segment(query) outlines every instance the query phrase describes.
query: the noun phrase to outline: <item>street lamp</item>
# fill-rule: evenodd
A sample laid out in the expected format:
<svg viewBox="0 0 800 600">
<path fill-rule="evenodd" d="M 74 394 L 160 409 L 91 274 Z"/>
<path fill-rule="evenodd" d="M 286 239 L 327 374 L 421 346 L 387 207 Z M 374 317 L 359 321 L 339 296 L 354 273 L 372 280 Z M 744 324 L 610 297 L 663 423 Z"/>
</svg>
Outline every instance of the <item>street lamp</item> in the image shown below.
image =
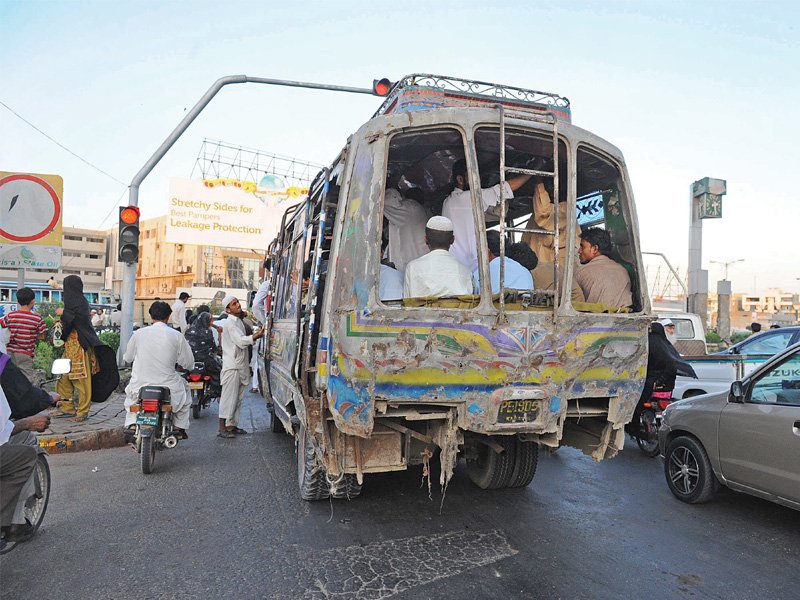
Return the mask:
<svg viewBox="0 0 800 600">
<path fill-rule="evenodd" d="M 724 271 L 724 280 L 728 280 L 728 267 L 733 264 L 744 261 L 746 259 L 737 259 L 730 261 L 719 261 L 711 260 L 708 262 L 723 265 Z"/>
</svg>

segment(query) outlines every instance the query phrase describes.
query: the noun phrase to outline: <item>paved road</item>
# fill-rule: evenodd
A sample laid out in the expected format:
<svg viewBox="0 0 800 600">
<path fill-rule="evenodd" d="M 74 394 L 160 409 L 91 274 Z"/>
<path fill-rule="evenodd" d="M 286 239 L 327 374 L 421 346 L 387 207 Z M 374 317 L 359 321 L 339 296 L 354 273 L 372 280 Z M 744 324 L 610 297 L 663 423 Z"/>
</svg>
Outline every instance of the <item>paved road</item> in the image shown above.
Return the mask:
<svg viewBox="0 0 800 600">
<path fill-rule="evenodd" d="M 268 415 L 256 396 L 248 396 L 244 413 L 252 434 L 231 440 L 215 438 L 216 414 L 208 413 L 192 425 L 190 441 L 157 456 L 155 474 L 142 476 L 137 454 L 122 448 L 50 457 L 55 486 L 41 535 L 0 559 L 1 598 L 303 598 L 412 599 L 427 598 L 636 598 L 797 598 L 800 587 L 800 513 L 728 491 L 706 506 L 687 506 L 673 499 L 664 482 L 659 459 L 649 460 L 632 447 L 616 459 L 598 464 L 570 448 L 542 457 L 536 478 L 528 489 L 483 492 L 471 485 L 461 465 L 443 500 L 435 483 L 431 501 L 426 486 L 420 487 L 420 471 L 370 476 L 359 500 L 307 504 L 297 499 L 292 438 L 268 432 Z"/>
</svg>

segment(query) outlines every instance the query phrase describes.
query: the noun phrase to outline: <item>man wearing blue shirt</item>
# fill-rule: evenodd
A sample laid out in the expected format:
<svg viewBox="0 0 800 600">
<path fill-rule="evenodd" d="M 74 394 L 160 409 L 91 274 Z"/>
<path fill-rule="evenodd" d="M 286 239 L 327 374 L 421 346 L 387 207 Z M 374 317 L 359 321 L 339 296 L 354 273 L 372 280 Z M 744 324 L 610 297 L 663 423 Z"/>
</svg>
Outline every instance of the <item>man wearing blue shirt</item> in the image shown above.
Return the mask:
<svg viewBox="0 0 800 600">
<path fill-rule="evenodd" d="M 506 256 L 505 258 L 504 289 L 530 290 L 534 289 L 533 279 L 530 271 L 516 261 Z M 490 277 L 492 293 L 499 293 L 500 287 L 500 235 L 498 231 L 491 230 L 486 233 L 488 252 Z M 477 268 L 473 273 L 474 293 L 479 293 L 479 272 Z"/>
</svg>

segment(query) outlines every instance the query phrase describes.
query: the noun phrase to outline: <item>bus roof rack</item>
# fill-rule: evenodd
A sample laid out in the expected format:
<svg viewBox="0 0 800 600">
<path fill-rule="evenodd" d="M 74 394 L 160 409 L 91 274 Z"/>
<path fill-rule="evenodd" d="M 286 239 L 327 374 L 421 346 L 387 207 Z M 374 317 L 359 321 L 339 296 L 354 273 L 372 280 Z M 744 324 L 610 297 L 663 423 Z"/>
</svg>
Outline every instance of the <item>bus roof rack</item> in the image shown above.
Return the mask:
<svg viewBox="0 0 800 600">
<path fill-rule="evenodd" d="M 373 117 L 391 113 L 408 112 L 446 107 L 483 106 L 501 104 L 521 110 L 539 113 L 553 113 L 559 120 L 571 122 L 570 102 L 567 98 L 556 94 L 485 82 L 428 74 L 410 74 L 394 83 L 386 98 Z"/>
</svg>

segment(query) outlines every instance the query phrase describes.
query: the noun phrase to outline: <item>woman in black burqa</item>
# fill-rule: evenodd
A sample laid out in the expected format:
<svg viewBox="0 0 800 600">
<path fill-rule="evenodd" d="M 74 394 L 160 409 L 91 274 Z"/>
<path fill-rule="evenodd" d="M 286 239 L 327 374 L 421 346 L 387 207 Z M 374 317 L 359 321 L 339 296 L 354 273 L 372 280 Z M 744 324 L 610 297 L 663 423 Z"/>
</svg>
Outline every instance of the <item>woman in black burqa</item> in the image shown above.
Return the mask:
<svg viewBox="0 0 800 600">
<path fill-rule="evenodd" d="M 60 412 L 55 416 L 72 416 L 74 421 L 82 421 L 86 420 L 92 402 L 104 402 L 116 388 L 119 383 L 119 378 L 114 351 L 99 339 L 91 323 L 89 303 L 83 293 L 83 282 L 79 276 L 70 275 L 64 278 L 62 298 L 65 306 L 55 311 L 61 317 L 64 346 L 64 356 L 72 361 L 70 373 L 63 375 L 58 382 L 56 391 L 64 399 L 59 405 Z M 74 400 L 75 391 L 78 395 L 77 406 Z"/>
<path fill-rule="evenodd" d="M 667 338 L 662 323 L 655 322 L 650 325 L 650 331 L 648 335 L 648 341 L 649 347 L 645 386 L 631 420 L 631 426 L 638 428 L 640 421 L 640 415 L 643 408 L 643 403 L 650 400 L 654 391 L 671 392 L 674 388 L 676 376 L 680 375 L 688 377 L 697 378 L 695 371 L 690 364 L 683 360 L 681 356 Z"/>
<path fill-rule="evenodd" d="M 219 395 L 221 389 L 220 376 L 221 365 L 216 353 L 217 346 L 211 328 L 213 327 L 212 316 L 207 312 L 199 312 L 195 317 L 185 335 L 194 355 L 195 362 L 203 362 L 205 369 L 211 377 L 212 392 L 215 396 Z"/>
</svg>

